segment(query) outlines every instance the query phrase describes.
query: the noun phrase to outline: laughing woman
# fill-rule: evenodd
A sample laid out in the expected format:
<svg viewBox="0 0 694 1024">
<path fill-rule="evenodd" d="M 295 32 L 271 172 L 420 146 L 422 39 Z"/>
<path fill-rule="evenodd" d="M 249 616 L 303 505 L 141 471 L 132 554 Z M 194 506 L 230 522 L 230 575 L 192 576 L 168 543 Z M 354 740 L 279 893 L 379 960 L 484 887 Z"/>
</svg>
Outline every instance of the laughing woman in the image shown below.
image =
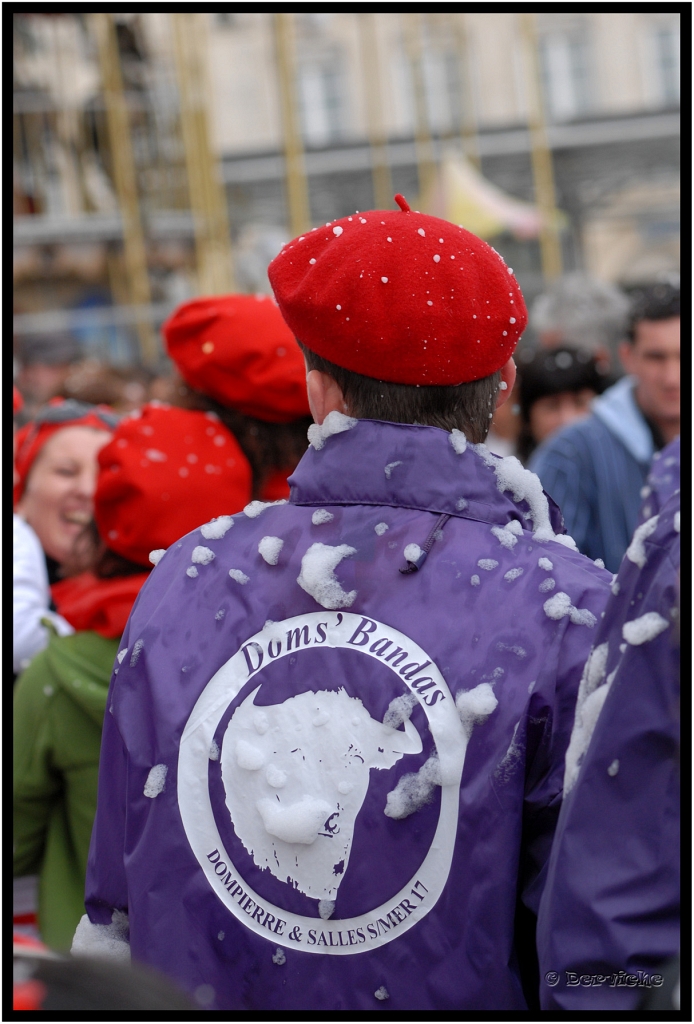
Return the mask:
<svg viewBox="0 0 694 1024">
<path fill-rule="evenodd" d="M 112 669 L 117 672 L 126 652 L 118 654 L 120 638 L 132 607 L 153 566 L 177 538 L 215 516 L 229 516 L 243 508 L 251 496 L 251 469 L 230 432 L 218 421 L 201 412 L 148 405 L 137 416 L 125 416 L 98 455 L 98 475 L 92 486 L 54 494 L 49 521 L 43 522 L 46 551 L 57 561 L 64 550 L 68 575 L 53 587 L 58 612 L 76 630 L 72 636 L 51 635 L 47 648 L 39 653 L 18 679 L 14 693 L 13 870 L 15 878 L 39 874 L 39 924 L 42 940 L 57 950 L 67 950 L 84 909 L 84 883 L 90 836 L 95 812 L 101 733 Z M 86 527 L 77 520 L 80 538 L 65 536 L 61 522 L 70 523 L 83 508 L 90 511 Z M 233 523 L 228 517 L 202 536 L 221 536 Z M 46 475 L 61 468 L 55 451 L 46 455 Z M 213 559 L 213 552 L 202 545 L 199 551 Z M 91 518 L 91 494 L 95 485 L 93 522 Z M 137 643 L 128 658 L 140 655 Z"/>
<path fill-rule="evenodd" d="M 92 517 L 94 491 L 96 486 L 98 452 L 109 440 L 119 418 L 104 407 L 98 407 L 72 401 L 66 401 L 47 405 L 36 418 L 17 433 L 15 462 L 16 478 L 14 497 L 15 511 L 36 533 L 46 557 L 49 581 L 52 585 L 59 578 L 61 565 L 70 557 L 75 538 Z"/>
</svg>

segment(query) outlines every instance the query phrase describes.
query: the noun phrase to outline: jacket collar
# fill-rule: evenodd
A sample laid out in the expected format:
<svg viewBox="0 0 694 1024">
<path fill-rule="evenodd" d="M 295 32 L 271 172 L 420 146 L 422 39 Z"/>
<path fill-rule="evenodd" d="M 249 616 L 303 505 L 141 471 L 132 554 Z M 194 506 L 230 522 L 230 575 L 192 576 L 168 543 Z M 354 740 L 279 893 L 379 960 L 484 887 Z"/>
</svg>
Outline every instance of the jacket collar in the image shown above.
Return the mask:
<svg viewBox="0 0 694 1024">
<path fill-rule="evenodd" d="M 634 394 L 636 381 L 634 377 L 626 376 L 610 388 L 599 398 L 594 401 L 592 411 L 639 463 L 649 464 L 654 454 L 653 438 L 643 415 L 637 405 Z"/>
<path fill-rule="evenodd" d="M 499 460 L 485 447 L 468 444 L 460 455 L 453 449 L 450 432 L 436 427 L 400 424 L 360 419 L 350 430 L 328 437 L 320 451 L 310 447 L 289 479 L 292 504 L 316 506 L 323 504 L 389 506 L 421 510 L 499 525 L 518 520 L 529 530 L 533 524 L 526 519 L 527 505 L 524 501 L 514 502 L 511 494 L 498 489 L 494 465 Z M 552 525 L 555 532 L 563 532 L 561 514 L 553 501 L 548 498 Z"/>
</svg>

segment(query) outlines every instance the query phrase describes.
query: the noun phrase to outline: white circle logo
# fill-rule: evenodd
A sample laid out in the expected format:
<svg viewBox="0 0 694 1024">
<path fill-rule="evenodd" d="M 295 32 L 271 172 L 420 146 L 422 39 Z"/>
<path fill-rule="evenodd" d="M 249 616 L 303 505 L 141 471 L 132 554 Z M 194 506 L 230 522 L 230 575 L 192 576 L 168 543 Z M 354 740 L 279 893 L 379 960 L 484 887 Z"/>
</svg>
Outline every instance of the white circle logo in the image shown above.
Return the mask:
<svg viewBox="0 0 694 1024">
<path fill-rule="evenodd" d="M 348 612 L 310 613 L 269 625 L 248 640 L 208 683 L 192 710 L 181 739 L 178 769 L 178 800 L 183 826 L 192 850 L 216 895 L 241 924 L 274 943 L 308 952 L 347 955 L 373 949 L 398 937 L 422 919 L 436 904 L 449 876 L 457 832 L 459 793 L 467 740 L 446 681 L 426 653 L 407 636 L 376 620 Z M 415 874 L 391 899 L 356 917 L 330 920 L 339 887 L 348 869 L 355 822 L 367 793 L 371 769 L 388 769 L 406 755 L 422 753 L 422 739 L 409 718 L 413 705 L 422 707 L 437 751 L 419 770 L 418 787 L 440 785 L 440 810 L 433 841 Z M 214 738 L 232 703 L 249 681 L 273 662 L 317 648 L 355 651 L 385 664 L 406 687 L 405 694 L 392 702 L 383 722 L 375 721 L 359 699 L 341 689 L 306 690 L 275 705 L 254 705 L 260 683 L 235 707 L 219 745 Z M 219 760 L 227 809 L 236 835 L 256 865 L 318 903 L 318 918 L 303 916 L 274 905 L 247 884 L 229 856 L 215 818 L 210 795 L 210 760 Z M 384 813 L 395 820 L 408 817 L 416 787 L 407 785 L 407 775 L 389 795 Z"/>
</svg>

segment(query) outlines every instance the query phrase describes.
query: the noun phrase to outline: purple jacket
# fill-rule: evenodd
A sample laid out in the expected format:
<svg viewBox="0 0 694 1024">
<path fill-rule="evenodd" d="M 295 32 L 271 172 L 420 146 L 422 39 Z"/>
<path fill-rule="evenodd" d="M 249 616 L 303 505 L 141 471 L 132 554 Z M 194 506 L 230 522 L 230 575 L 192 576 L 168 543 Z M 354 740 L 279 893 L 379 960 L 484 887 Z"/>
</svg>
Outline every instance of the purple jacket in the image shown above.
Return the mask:
<svg viewBox="0 0 694 1024">
<path fill-rule="evenodd" d="M 679 952 L 679 643 L 677 628 L 680 555 L 679 495 L 674 493 L 655 517 L 638 527 L 613 585 L 613 593 L 594 639 L 596 646 L 587 665 L 577 703 L 576 721 L 567 757 L 566 789 L 538 920 L 542 1009 L 587 1011 L 635 1010 L 665 961 Z"/>
<path fill-rule="evenodd" d="M 680 437 L 678 436 L 664 448 L 654 455 L 646 483 L 641 493 L 643 500 L 637 521 L 637 526 L 657 514 L 673 494 L 680 489 Z"/>
<path fill-rule="evenodd" d="M 169 974 L 210 1009 L 270 1011 L 515 1010 L 525 1008 L 513 938 L 517 894 L 536 912 L 560 801 L 564 760 L 581 672 L 609 591 L 609 574 L 556 538 L 562 520 L 531 473 L 438 428 L 350 420 L 331 413 L 334 437 L 315 425 L 313 443 L 292 478 L 289 504 L 251 504 L 244 512 L 201 527 L 170 548 L 143 589 L 130 618 L 114 675 L 104 729 L 98 806 L 86 885 L 90 921 L 107 925 L 114 910 L 128 911 L 132 955 Z"/>
</svg>

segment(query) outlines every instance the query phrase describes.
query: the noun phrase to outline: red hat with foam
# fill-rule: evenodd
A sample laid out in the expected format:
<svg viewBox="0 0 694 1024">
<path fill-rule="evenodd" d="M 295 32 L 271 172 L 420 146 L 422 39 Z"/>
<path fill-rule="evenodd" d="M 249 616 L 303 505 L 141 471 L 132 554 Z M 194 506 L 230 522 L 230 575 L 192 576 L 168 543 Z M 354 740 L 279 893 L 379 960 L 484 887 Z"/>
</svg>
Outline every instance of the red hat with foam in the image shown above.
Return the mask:
<svg viewBox="0 0 694 1024">
<path fill-rule="evenodd" d="M 528 319 L 522 292 L 512 272 L 494 248 L 461 227 L 435 217 L 411 211 L 403 196 L 397 195 L 400 211 L 371 211 L 346 217 L 311 231 L 287 245 L 269 266 L 268 275 L 282 315 L 295 335 L 310 350 L 341 367 L 372 378 L 409 385 L 454 385 L 483 378 L 500 369 L 513 353 Z"/>
<path fill-rule="evenodd" d="M 153 402 L 121 421 L 111 442 L 100 450 L 98 458 L 100 468 L 94 502 L 96 523 L 101 537 L 108 547 L 134 562 L 149 566 L 149 551 L 167 548 L 182 536 L 213 518 L 237 512 L 251 499 L 251 469 L 235 438 L 213 413 L 185 410 Z"/>
<path fill-rule="evenodd" d="M 194 299 L 181 305 L 162 327 L 168 353 L 189 386 L 242 413 L 268 422 L 285 423 L 309 415 L 303 355 L 271 296 L 237 294 Z"/>
</svg>

